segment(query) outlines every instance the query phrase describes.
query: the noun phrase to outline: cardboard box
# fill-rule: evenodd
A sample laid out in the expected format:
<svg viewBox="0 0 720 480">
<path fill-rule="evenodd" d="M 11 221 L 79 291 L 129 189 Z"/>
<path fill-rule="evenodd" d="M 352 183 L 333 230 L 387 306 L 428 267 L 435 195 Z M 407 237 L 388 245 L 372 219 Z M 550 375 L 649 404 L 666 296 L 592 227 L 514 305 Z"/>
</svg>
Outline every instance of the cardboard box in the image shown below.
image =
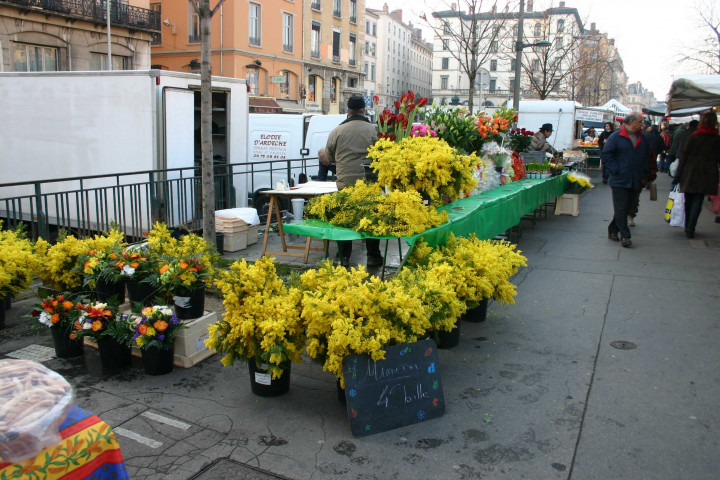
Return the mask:
<svg viewBox="0 0 720 480">
<path fill-rule="evenodd" d="M 175 338 L 175 346 L 174 365 L 177 367 L 188 368 L 215 354 L 214 351 L 207 349 L 203 341 L 209 338 L 208 326 L 217 321 L 217 314 L 214 312 L 205 312 L 205 315 L 196 319 L 183 321 L 187 328 L 179 330 Z M 88 347 L 98 349 L 97 344 L 94 339 L 88 337 L 84 337 L 84 345 Z M 134 344 L 132 346 L 132 355 L 136 357 L 141 357 L 140 349 Z"/>
</svg>

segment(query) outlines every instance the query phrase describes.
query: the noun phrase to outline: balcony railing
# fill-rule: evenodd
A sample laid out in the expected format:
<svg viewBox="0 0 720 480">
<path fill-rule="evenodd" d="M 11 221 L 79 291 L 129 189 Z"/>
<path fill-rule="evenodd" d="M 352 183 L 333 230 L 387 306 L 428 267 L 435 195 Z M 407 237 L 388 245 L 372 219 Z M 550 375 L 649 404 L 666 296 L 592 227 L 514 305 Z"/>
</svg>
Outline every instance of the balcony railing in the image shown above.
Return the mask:
<svg viewBox="0 0 720 480">
<path fill-rule="evenodd" d="M 313 10 L 321 11 L 321 2 L 318 0 L 316 1 L 312 1 L 310 5 Z"/>
<path fill-rule="evenodd" d="M 342 15 L 341 10 L 334 9 L 333 12 L 333 16 L 337 18 L 341 18 Z"/>
<path fill-rule="evenodd" d="M 9 3 L 45 13 L 85 19 L 104 24 L 106 20 L 106 5 L 105 0 L 1 0 L 5 3 Z M 113 25 L 122 26 L 134 29 L 153 31 L 160 31 L 161 27 L 160 12 L 111 1 L 110 6 L 110 20 Z"/>
<path fill-rule="evenodd" d="M 188 43 L 201 43 L 201 36 L 198 34 L 190 34 L 188 37 Z"/>
<path fill-rule="evenodd" d="M 340 63 L 341 61 L 340 56 L 338 55 L 333 55 L 332 57 L 332 61 L 336 63 Z"/>
<path fill-rule="evenodd" d="M 261 39 L 258 37 L 249 37 L 249 44 L 255 46 L 260 46 L 261 44 Z"/>
<path fill-rule="evenodd" d="M 318 50 L 311 50 L 311 57 L 314 57 L 319 58 L 320 56 L 320 51 Z"/>
<path fill-rule="evenodd" d="M 353 15 L 351 17 L 350 15 L 349 21 L 352 23 L 356 24 L 357 22 L 357 16 Z"/>
</svg>

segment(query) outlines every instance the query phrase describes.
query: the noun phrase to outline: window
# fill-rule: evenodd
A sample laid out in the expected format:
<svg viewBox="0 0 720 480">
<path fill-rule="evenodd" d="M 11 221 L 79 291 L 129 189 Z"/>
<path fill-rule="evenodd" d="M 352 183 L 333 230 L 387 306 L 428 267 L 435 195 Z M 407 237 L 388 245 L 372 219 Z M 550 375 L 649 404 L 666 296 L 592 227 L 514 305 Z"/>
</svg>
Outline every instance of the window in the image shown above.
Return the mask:
<svg viewBox="0 0 720 480">
<path fill-rule="evenodd" d="M 441 84 L 440 88 L 443 89 L 443 90 L 448 89 L 448 81 L 449 77 L 447 76 L 442 76 L 441 79 Z"/>
<path fill-rule="evenodd" d="M 162 35 L 161 31 L 156 33 L 153 33 L 152 38 L 152 45 L 162 45 Z M 158 17 L 162 19 L 161 8 L 161 3 L 150 3 L 150 10 L 157 13 Z"/>
<path fill-rule="evenodd" d="M 368 62 L 364 62 L 364 66 L 363 71 L 367 76 L 368 73 Z"/>
<path fill-rule="evenodd" d="M 353 88 L 357 88 L 357 80 L 359 80 L 355 77 L 350 77 L 348 80 L 348 87 Z"/>
<path fill-rule="evenodd" d="M 351 23 L 356 23 L 357 21 L 357 0 L 350 0 L 350 17 L 349 19 Z"/>
<path fill-rule="evenodd" d="M 348 47 L 349 53 L 349 64 L 354 66 L 355 64 L 356 66 L 356 45 L 357 43 L 355 34 L 350 34 L 349 39 L 349 43 Z"/>
<path fill-rule="evenodd" d="M 333 0 L 333 16 L 336 17 L 340 18 L 342 14 L 342 8 L 341 10 L 342 0 Z"/>
<path fill-rule="evenodd" d="M 561 78 L 557 77 L 553 79 L 553 83 L 554 85 L 552 89 L 552 91 L 556 92 L 560 90 L 560 88 Z"/>
<path fill-rule="evenodd" d="M 308 78 L 307 99 L 307 101 L 311 102 L 315 102 L 316 97 L 315 94 L 316 88 L 316 84 L 317 76 L 313 75 Z"/>
<path fill-rule="evenodd" d="M 540 23 L 536 23 L 534 27 L 534 36 L 537 37 L 541 36 L 542 32 L 542 26 Z"/>
<path fill-rule="evenodd" d="M 497 71 L 497 59 L 492 59 L 490 62 L 490 71 Z"/>
<path fill-rule="evenodd" d="M 374 22 L 373 21 L 372 28 L 372 34 L 373 36 L 377 36 L 377 28 L 376 30 L 377 24 Z"/>
<path fill-rule="evenodd" d="M 280 98 L 286 98 L 286 99 L 290 98 L 291 85 L 290 84 L 290 72 L 284 71 L 280 73 L 284 77 L 283 83 L 279 84 L 279 94 Z"/>
<path fill-rule="evenodd" d="M 200 27 L 199 16 L 190 2 L 188 2 L 188 7 L 189 13 L 188 18 L 189 22 L 188 29 L 188 43 L 200 43 Z"/>
<path fill-rule="evenodd" d="M 491 92 L 495 92 L 496 88 L 496 79 L 491 79 L 489 83 L 489 91 Z"/>
<path fill-rule="evenodd" d="M 249 93 L 252 95 L 259 95 L 259 73 L 257 68 L 253 67 L 246 67 L 246 82 L 249 89 Z"/>
<path fill-rule="evenodd" d="M 559 19 L 557 22 L 557 32 L 559 33 L 563 33 L 564 31 L 564 19 Z"/>
<path fill-rule="evenodd" d="M 311 8 L 315 10 L 320 11 L 321 9 L 321 1 L 319 0 L 312 0 L 311 3 Z"/>
<path fill-rule="evenodd" d="M 249 5 L 249 45 L 260 46 L 261 44 L 261 4 L 251 3 Z"/>
<path fill-rule="evenodd" d="M 449 41 L 450 40 L 444 39 L 442 41 L 442 50 L 443 50 L 447 51 L 450 50 L 449 45 Z"/>
<path fill-rule="evenodd" d="M 498 42 L 499 41 L 495 40 L 491 42 L 490 47 L 490 52 L 497 52 L 498 50 Z"/>
<path fill-rule="evenodd" d="M 340 50 L 341 34 L 339 30 L 333 30 L 332 37 L 332 62 L 340 62 Z"/>
<path fill-rule="evenodd" d="M 365 30 L 366 34 L 370 34 L 370 21 L 368 20 L 366 20 Z"/>
<path fill-rule="evenodd" d="M 452 32 L 451 26 L 450 25 L 447 21 L 443 21 L 443 34 L 451 34 Z"/>
<path fill-rule="evenodd" d="M 449 69 L 449 58 L 447 57 L 440 59 L 442 60 L 442 64 L 441 69 L 445 70 Z"/>
<path fill-rule="evenodd" d="M 373 62 L 370 66 L 370 79 L 371 81 L 375 81 L 375 72 L 376 72 L 374 63 Z"/>
<path fill-rule="evenodd" d="M 283 51 L 288 52 L 294 52 L 294 19 L 292 14 L 287 13 L 283 13 Z"/>
<path fill-rule="evenodd" d="M 314 57 L 320 57 L 320 24 L 316 22 L 312 22 L 311 29 L 311 40 L 310 38 L 311 56 Z"/>
<path fill-rule="evenodd" d="M 102 70 L 107 70 L 107 66 L 108 58 L 107 54 L 91 53 L 91 70 L 97 71 Z M 130 64 L 129 57 L 116 55 L 112 54 L 112 70 L 126 70 L 130 69 Z"/>
<path fill-rule="evenodd" d="M 512 31 L 512 35 L 514 39 L 516 39 L 518 34 L 518 25 L 514 25 Z"/>
<path fill-rule="evenodd" d="M 555 48 L 558 49 L 562 49 L 563 47 L 563 37 L 560 36 L 555 39 Z"/>
<path fill-rule="evenodd" d="M 538 59 L 533 59 L 532 62 L 532 71 L 539 71 L 540 69 L 540 60 Z"/>
<path fill-rule="evenodd" d="M 14 70 L 27 72 L 44 71 L 58 71 L 58 55 L 57 48 L 39 46 L 22 44 L 14 44 L 13 52 L 14 56 Z"/>
</svg>

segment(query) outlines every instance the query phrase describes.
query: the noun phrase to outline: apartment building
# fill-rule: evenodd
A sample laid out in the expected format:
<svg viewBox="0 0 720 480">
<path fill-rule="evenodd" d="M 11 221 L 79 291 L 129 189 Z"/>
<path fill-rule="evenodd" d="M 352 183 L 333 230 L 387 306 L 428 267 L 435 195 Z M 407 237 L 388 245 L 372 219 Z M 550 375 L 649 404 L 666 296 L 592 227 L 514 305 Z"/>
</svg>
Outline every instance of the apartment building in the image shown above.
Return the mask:
<svg viewBox="0 0 720 480">
<path fill-rule="evenodd" d="M 579 53 L 579 39 L 584 31 L 582 21 L 576 8 L 566 7 L 565 2 L 559 2 L 559 6 L 540 11 L 533 11 L 533 2 L 529 1 L 523 17 L 523 33 L 524 43 L 530 44 L 545 40 L 551 42 L 550 48 L 525 48 L 522 53 L 521 98 L 530 99 L 546 98 L 553 99 L 566 99 L 572 96 L 572 79 L 568 74 Z M 517 37 L 519 12 L 492 11 L 475 13 L 475 20 L 481 29 L 489 22 L 492 27 L 483 31 L 498 33 L 494 35 L 487 34 L 480 42 L 479 50 L 482 58 L 487 51 L 486 60 L 479 65 L 484 78 L 476 77 L 474 96 L 474 105 L 495 106 L 503 105 L 513 97 L 515 52 L 514 47 Z M 473 14 L 458 10 L 454 3 L 450 10 L 435 12 L 431 15 L 436 19 L 436 34 L 433 43 L 432 96 L 439 104 L 468 104 L 470 82 L 460 60 L 466 58 L 465 53 L 454 37 L 454 33 L 461 32 L 461 22 L 466 30 L 473 22 Z"/>
<path fill-rule="evenodd" d="M 51 1 L 27 0 L 1 0 L 0 5 L 0 71 L 14 72 L 107 70 L 108 66 L 107 16 L 106 3 L 94 0 L 55 0 Z M 110 3 L 110 54 L 112 69 L 148 70 L 151 65 L 150 45 L 155 35 L 160 32 L 161 21 L 159 13 L 150 9 L 149 0 L 118 0 Z"/>
<path fill-rule="evenodd" d="M 578 81 L 574 99 L 584 105 L 593 106 L 602 105 L 611 99 L 622 99 L 626 96 L 628 79 L 624 69 L 623 61 L 615 45 L 615 41 L 606 34 L 598 31 L 595 23 L 591 23 L 590 29 L 585 32 L 580 47 L 580 60 L 583 66 L 576 74 Z"/>
<path fill-rule="evenodd" d="M 303 8 L 303 26 L 305 42 L 303 48 L 304 76 L 304 106 L 308 111 L 333 114 L 345 112 L 347 100 L 351 95 L 363 95 L 362 47 L 364 43 L 364 0 L 305 0 Z"/>
<path fill-rule="evenodd" d="M 211 67 L 213 75 L 247 79 L 251 96 L 250 111 L 263 112 L 302 111 L 301 102 L 303 75 L 303 41 L 302 32 L 303 2 L 279 0 L 258 1 L 224 2 L 211 20 Z M 151 8 L 159 12 L 162 18 L 162 34 L 152 46 L 152 63 L 155 68 L 196 73 L 200 73 L 201 49 L 200 24 L 199 17 L 189 0 L 151 0 Z"/>
<path fill-rule="evenodd" d="M 371 10 L 365 9 L 365 31 L 363 55 L 364 91 L 364 95 L 369 109 L 374 111 L 372 106 L 372 98 L 375 94 L 377 90 L 377 80 L 378 30 L 379 16 Z"/>
<path fill-rule="evenodd" d="M 621 102 L 627 107 L 634 111 L 640 112 L 643 108 L 656 106 L 658 102 L 653 92 L 646 89 L 639 80 L 628 85 L 626 95 Z"/>
<path fill-rule="evenodd" d="M 429 71 L 431 65 L 432 53 L 431 46 L 423 42 L 420 30 L 413 28 L 412 24 L 403 23 L 402 10 L 389 11 L 386 3 L 382 10 L 366 9 L 370 14 L 377 15 L 377 54 L 376 58 L 377 74 L 375 88 L 375 95 L 379 97 L 379 104 L 381 108 L 391 108 L 394 101 L 399 99 L 400 95 L 410 89 L 423 97 L 430 92 L 431 78 Z"/>
</svg>

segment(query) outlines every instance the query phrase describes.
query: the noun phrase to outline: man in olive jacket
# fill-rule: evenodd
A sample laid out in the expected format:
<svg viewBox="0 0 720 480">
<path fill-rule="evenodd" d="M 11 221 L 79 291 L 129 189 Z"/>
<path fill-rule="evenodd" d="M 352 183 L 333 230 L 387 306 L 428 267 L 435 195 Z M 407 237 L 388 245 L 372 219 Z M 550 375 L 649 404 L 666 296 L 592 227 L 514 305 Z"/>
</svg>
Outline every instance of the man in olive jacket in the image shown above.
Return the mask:
<svg viewBox="0 0 720 480">
<path fill-rule="evenodd" d="M 614 216 L 608 227 L 608 239 L 615 241 L 621 241 L 623 248 L 632 246 L 631 233 L 628 224 L 628 215 L 635 192 L 643 187 L 643 181 L 650 173 L 650 162 L 652 154 L 652 149 L 649 141 L 642 132 L 643 120 L 641 113 L 633 112 L 626 116 L 620 130 L 614 133 L 607 139 L 601 154 L 601 158 L 609 174 L 609 184 L 612 189 Z"/>
<path fill-rule="evenodd" d="M 337 186 L 339 190 L 354 185 L 357 180 L 365 178 L 363 163 L 369 163 L 367 156 L 369 147 L 377 141 L 377 130 L 374 124 L 369 122 L 365 114 L 365 102 L 363 98 L 358 96 L 351 96 L 348 101 L 348 117 L 329 134 L 325 151 L 328 162 L 336 164 Z M 383 261 L 379 248 L 380 240 L 367 238 L 366 242 L 367 254 L 367 266 L 381 266 Z M 349 266 L 352 245 L 352 241 L 337 241 L 343 266 Z"/>
</svg>

